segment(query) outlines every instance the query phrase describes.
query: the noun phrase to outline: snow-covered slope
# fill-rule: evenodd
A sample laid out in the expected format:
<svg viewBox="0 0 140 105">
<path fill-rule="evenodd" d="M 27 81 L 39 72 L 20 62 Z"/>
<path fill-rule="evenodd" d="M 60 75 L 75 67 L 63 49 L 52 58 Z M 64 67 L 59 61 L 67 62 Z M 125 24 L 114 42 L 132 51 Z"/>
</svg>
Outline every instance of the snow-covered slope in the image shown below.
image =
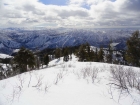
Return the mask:
<svg viewBox="0 0 140 105">
<path fill-rule="evenodd" d="M 93 29 L 51 29 L 35 30 L 17 29 L 1 29 L 0 32 L 0 52 L 4 53 L 8 53 L 12 52 L 13 49 L 17 49 L 21 47 L 22 46 L 32 49 L 36 49 L 36 48 L 41 50 L 47 48 L 52 48 L 70 46 L 76 46 L 82 44 L 86 42 L 90 43 L 90 45 L 98 47 L 101 45 L 105 48 L 108 44 L 110 40 L 112 40 L 116 43 L 121 43 L 122 46 L 119 48 L 124 48 L 126 39 L 136 30 L 134 29 Z"/>
<path fill-rule="evenodd" d="M 49 63 L 49 67 L 44 69 L 36 70 L 25 73 L 0 81 L 0 105 L 54 105 L 139 105 L 140 103 L 140 97 L 139 93 L 135 90 L 131 89 L 130 94 L 125 93 L 114 87 L 108 84 L 113 81 L 111 81 L 110 66 L 113 66 L 110 64 L 99 63 L 93 62 L 78 62 L 76 58 L 73 56 L 73 60 L 66 63 L 62 62 L 62 58 L 59 60 L 54 60 Z M 140 68 L 133 68 L 136 72 Z M 84 74 L 85 70 L 87 70 L 88 71 L 86 75 Z M 91 76 L 90 77 L 91 71 L 95 74 Z M 129 67 L 125 67 L 123 68 L 127 68 Z"/>
<path fill-rule="evenodd" d="M 12 57 L 6 54 L 1 54 L 0 52 L 0 58 L 4 59 L 6 58 L 10 58 Z"/>
</svg>

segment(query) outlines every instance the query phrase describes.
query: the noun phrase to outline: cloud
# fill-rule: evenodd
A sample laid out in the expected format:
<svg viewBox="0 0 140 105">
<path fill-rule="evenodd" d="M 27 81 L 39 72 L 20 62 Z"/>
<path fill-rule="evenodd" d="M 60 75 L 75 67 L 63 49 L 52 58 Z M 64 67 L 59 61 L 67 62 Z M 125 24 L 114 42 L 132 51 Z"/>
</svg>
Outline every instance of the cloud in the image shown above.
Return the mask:
<svg viewBox="0 0 140 105">
<path fill-rule="evenodd" d="M 101 25 L 106 25 L 104 24 L 108 25 L 117 26 L 115 25 L 122 26 L 136 25 L 138 24 L 134 24 L 135 22 L 133 21 L 137 21 L 137 23 L 140 23 L 138 20 L 138 18 L 140 15 L 140 13 L 138 11 L 131 9 L 132 5 L 131 3 L 126 3 L 129 1 L 127 0 L 117 0 L 114 2 L 110 1 L 106 1 L 102 2 L 97 5 L 91 5 L 91 11 L 92 17 L 95 17 L 96 18 L 96 22 L 97 22 Z M 95 13 L 96 15 L 96 16 L 94 15 Z M 134 1 L 137 2 L 136 0 Z M 133 4 L 135 4 L 134 2 Z"/>
<path fill-rule="evenodd" d="M 140 0 L 127 0 L 125 3 L 124 7 L 126 10 L 135 11 L 140 11 Z"/>
<path fill-rule="evenodd" d="M 0 3 L 0 24 L 1 22 L 0 27 L 4 27 L 23 26 L 33 27 L 33 26 L 60 27 L 103 27 L 114 26 L 112 27 L 119 26 L 139 26 L 140 24 L 140 20 L 139 22 L 140 16 L 140 1 L 138 0 L 87 0 L 69 0 L 68 4 L 64 6 L 54 5 L 50 5 L 44 4 L 40 2 L 37 0 L 1 0 Z"/>
<path fill-rule="evenodd" d="M 88 11 L 86 9 L 82 8 L 75 8 L 66 6 L 60 9 L 58 9 L 54 12 L 57 12 L 58 16 L 62 17 L 63 18 L 67 18 L 73 16 L 73 17 L 77 17 L 78 15 L 79 19 L 81 17 L 87 17 L 88 15 Z"/>
</svg>

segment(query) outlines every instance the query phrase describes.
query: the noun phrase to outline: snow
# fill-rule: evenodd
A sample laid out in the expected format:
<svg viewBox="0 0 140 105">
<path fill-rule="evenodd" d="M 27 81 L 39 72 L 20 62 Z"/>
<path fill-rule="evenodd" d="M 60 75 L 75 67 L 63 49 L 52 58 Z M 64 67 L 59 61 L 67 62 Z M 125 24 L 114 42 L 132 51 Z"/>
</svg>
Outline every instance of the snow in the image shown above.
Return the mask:
<svg viewBox="0 0 140 105">
<path fill-rule="evenodd" d="M 136 90 L 132 91 L 132 95 L 123 94 L 119 99 L 120 93 L 118 90 L 107 85 L 110 81 L 110 74 L 109 69 L 112 64 L 99 63 L 95 62 L 78 62 L 76 57 L 73 54 L 72 59 L 73 57 L 72 61 L 67 62 L 63 62 L 63 57 L 58 60 L 56 59 L 50 62 L 48 68 L 41 69 L 39 70 L 35 70 L 28 72 L 0 81 L 0 105 L 139 105 L 140 96 L 138 92 Z M 83 79 L 82 72 L 85 68 L 90 68 L 95 71 L 96 69 L 98 72 L 96 79 L 95 77 L 94 82 L 93 82 L 89 75 Z M 140 69 L 135 67 L 135 71 Z"/>
<path fill-rule="evenodd" d="M 110 46 L 113 47 L 114 47 L 120 43 L 111 43 Z"/>
<path fill-rule="evenodd" d="M 6 54 L 0 54 L 0 58 L 4 58 L 2 59 L 7 58 L 11 58 L 11 56 Z"/>
<path fill-rule="evenodd" d="M 19 52 L 20 49 L 17 49 L 13 50 L 13 53 L 15 53 Z"/>
</svg>

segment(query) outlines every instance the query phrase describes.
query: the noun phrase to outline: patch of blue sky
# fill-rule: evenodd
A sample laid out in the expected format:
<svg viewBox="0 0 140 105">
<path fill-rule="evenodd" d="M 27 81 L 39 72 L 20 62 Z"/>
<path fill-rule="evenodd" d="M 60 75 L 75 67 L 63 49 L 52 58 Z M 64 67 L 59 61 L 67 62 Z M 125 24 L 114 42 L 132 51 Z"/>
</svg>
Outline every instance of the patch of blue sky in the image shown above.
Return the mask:
<svg viewBox="0 0 140 105">
<path fill-rule="evenodd" d="M 68 0 L 38 0 L 44 4 L 49 5 L 57 5 L 61 6 L 66 5 L 68 4 Z"/>
<path fill-rule="evenodd" d="M 4 3 L 5 6 L 10 5 L 5 3 Z"/>
<path fill-rule="evenodd" d="M 90 9 L 90 5 L 86 4 L 83 4 L 82 7 L 88 9 Z"/>
<path fill-rule="evenodd" d="M 117 0 L 112 0 L 110 1 L 115 2 Z"/>
</svg>

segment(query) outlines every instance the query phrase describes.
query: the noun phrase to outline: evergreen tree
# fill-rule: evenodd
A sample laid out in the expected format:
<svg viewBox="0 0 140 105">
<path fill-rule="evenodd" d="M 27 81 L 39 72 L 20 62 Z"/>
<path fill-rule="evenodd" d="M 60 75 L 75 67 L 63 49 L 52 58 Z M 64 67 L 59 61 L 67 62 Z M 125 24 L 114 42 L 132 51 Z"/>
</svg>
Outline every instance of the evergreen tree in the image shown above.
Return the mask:
<svg viewBox="0 0 140 105">
<path fill-rule="evenodd" d="M 83 45 L 85 44 L 81 45 L 77 53 L 77 55 L 79 59 L 79 61 L 85 61 L 86 60 L 86 56 L 85 45 Z"/>
<path fill-rule="evenodd" d="M 100 49 L 98 53 L 98 56 L 99 62 L 103 62 L 104 60 L 104 52 L 102 47 L 100 47 Z"/>
<path fill-rule="evenodd" d="M 127 41 L 127 49 L 125 57 L 128 63 L 133 65 L 136 66 L 140 66 L 140 35 L 139 31 L 135 31 L 132 35 Z"/>
<path fill-rule="evenodd" d="M 57 59 L 61 57 L 62 53 L 61 55 L 61 49 L 59 48 L 58 47 L 55 51 L 55 58 L 57 58 Z"/>
<path fill-rule="evenodd" d="M 41 65 L 43 69 L 44 59 L 44 54 L 40 54 L 39 57 L 39 62 Z"/>
<path fill-rule="evenodd" d="M 9 65 L 11 58 L 3 58 L 5 59 L 1 59 L 1 62 L 5 64 L 6 64 L 6 67 L 8 63 Z"/>
<path fill-rule="evenodd" d="M 79 61 L 91 61 L 95 60 L 95 55 L 94 50 L 93 52 L 90 48 L 90 46 L 87 42 L 86 44 L 82 44 L 79 48 L 76 55 L 79 59 Z"/>
<path fill-rule="evenodd" d="M 94 61 L 97 62 L 99 61 L 98 56 L 98 52 L 97 47 L 94 55 Z"/>
<path fill-rule="evenodd" d="M 63 60 L 66 62 L 69 60 L 69 51 L 67 47 L 64 49 L 63 57 L 64 56 Z"/>
<path fill-rule="evenodd" d="M 90 54 L 90 47 L 89 43 L 86 43 L 85 45 L 87 53 Z"/>
<path fill-rule="evenodd" d="M 106 59 L 108 63 L 112 63 L 112 58 L 113 60 L 112 56 L 113 58 L 113 50 L 111 46 L 112 42 L 111 40 L 108 46 L 108 54 L 106 55 Z"/>
<path fill-rule="evenodd" d="M 35 58 L 35 62 L 37 70 L 38 69 L 40 69 L 40 62 L 41 64 L 39 56 L 36 55 Z"/>
<path fill-rule="evenodd" d="M 47 67 L 49 63 L 49 58 L 48 54 L 45 54 L 44 59 L 44 63 Z"/>
<path fill-rule="evenodd" d="M 90 56 L 90 60 L 93 61 L 94 61 L 95 56 L 95 52 L 92 50 L 91 49 Z"/>
<path fill-rule="evenodd" d="M 86 61 L 91 61 L 91 52 L 89 43 L 86 43 L 85 45 L 85 49 L 86 53 L 85 51 L 86 55 Z"/>
<path fill-rule="evenodd" d="M 14 58 L 14 62 L 19 65 L 20 73 L 22 73 L 27 71 L 27 66 L 30 66 L 28 67 L 33 68 L 35 65 L 35 58 L 32 52 L 29 50 L 22 47 Z"/>
</svg>

